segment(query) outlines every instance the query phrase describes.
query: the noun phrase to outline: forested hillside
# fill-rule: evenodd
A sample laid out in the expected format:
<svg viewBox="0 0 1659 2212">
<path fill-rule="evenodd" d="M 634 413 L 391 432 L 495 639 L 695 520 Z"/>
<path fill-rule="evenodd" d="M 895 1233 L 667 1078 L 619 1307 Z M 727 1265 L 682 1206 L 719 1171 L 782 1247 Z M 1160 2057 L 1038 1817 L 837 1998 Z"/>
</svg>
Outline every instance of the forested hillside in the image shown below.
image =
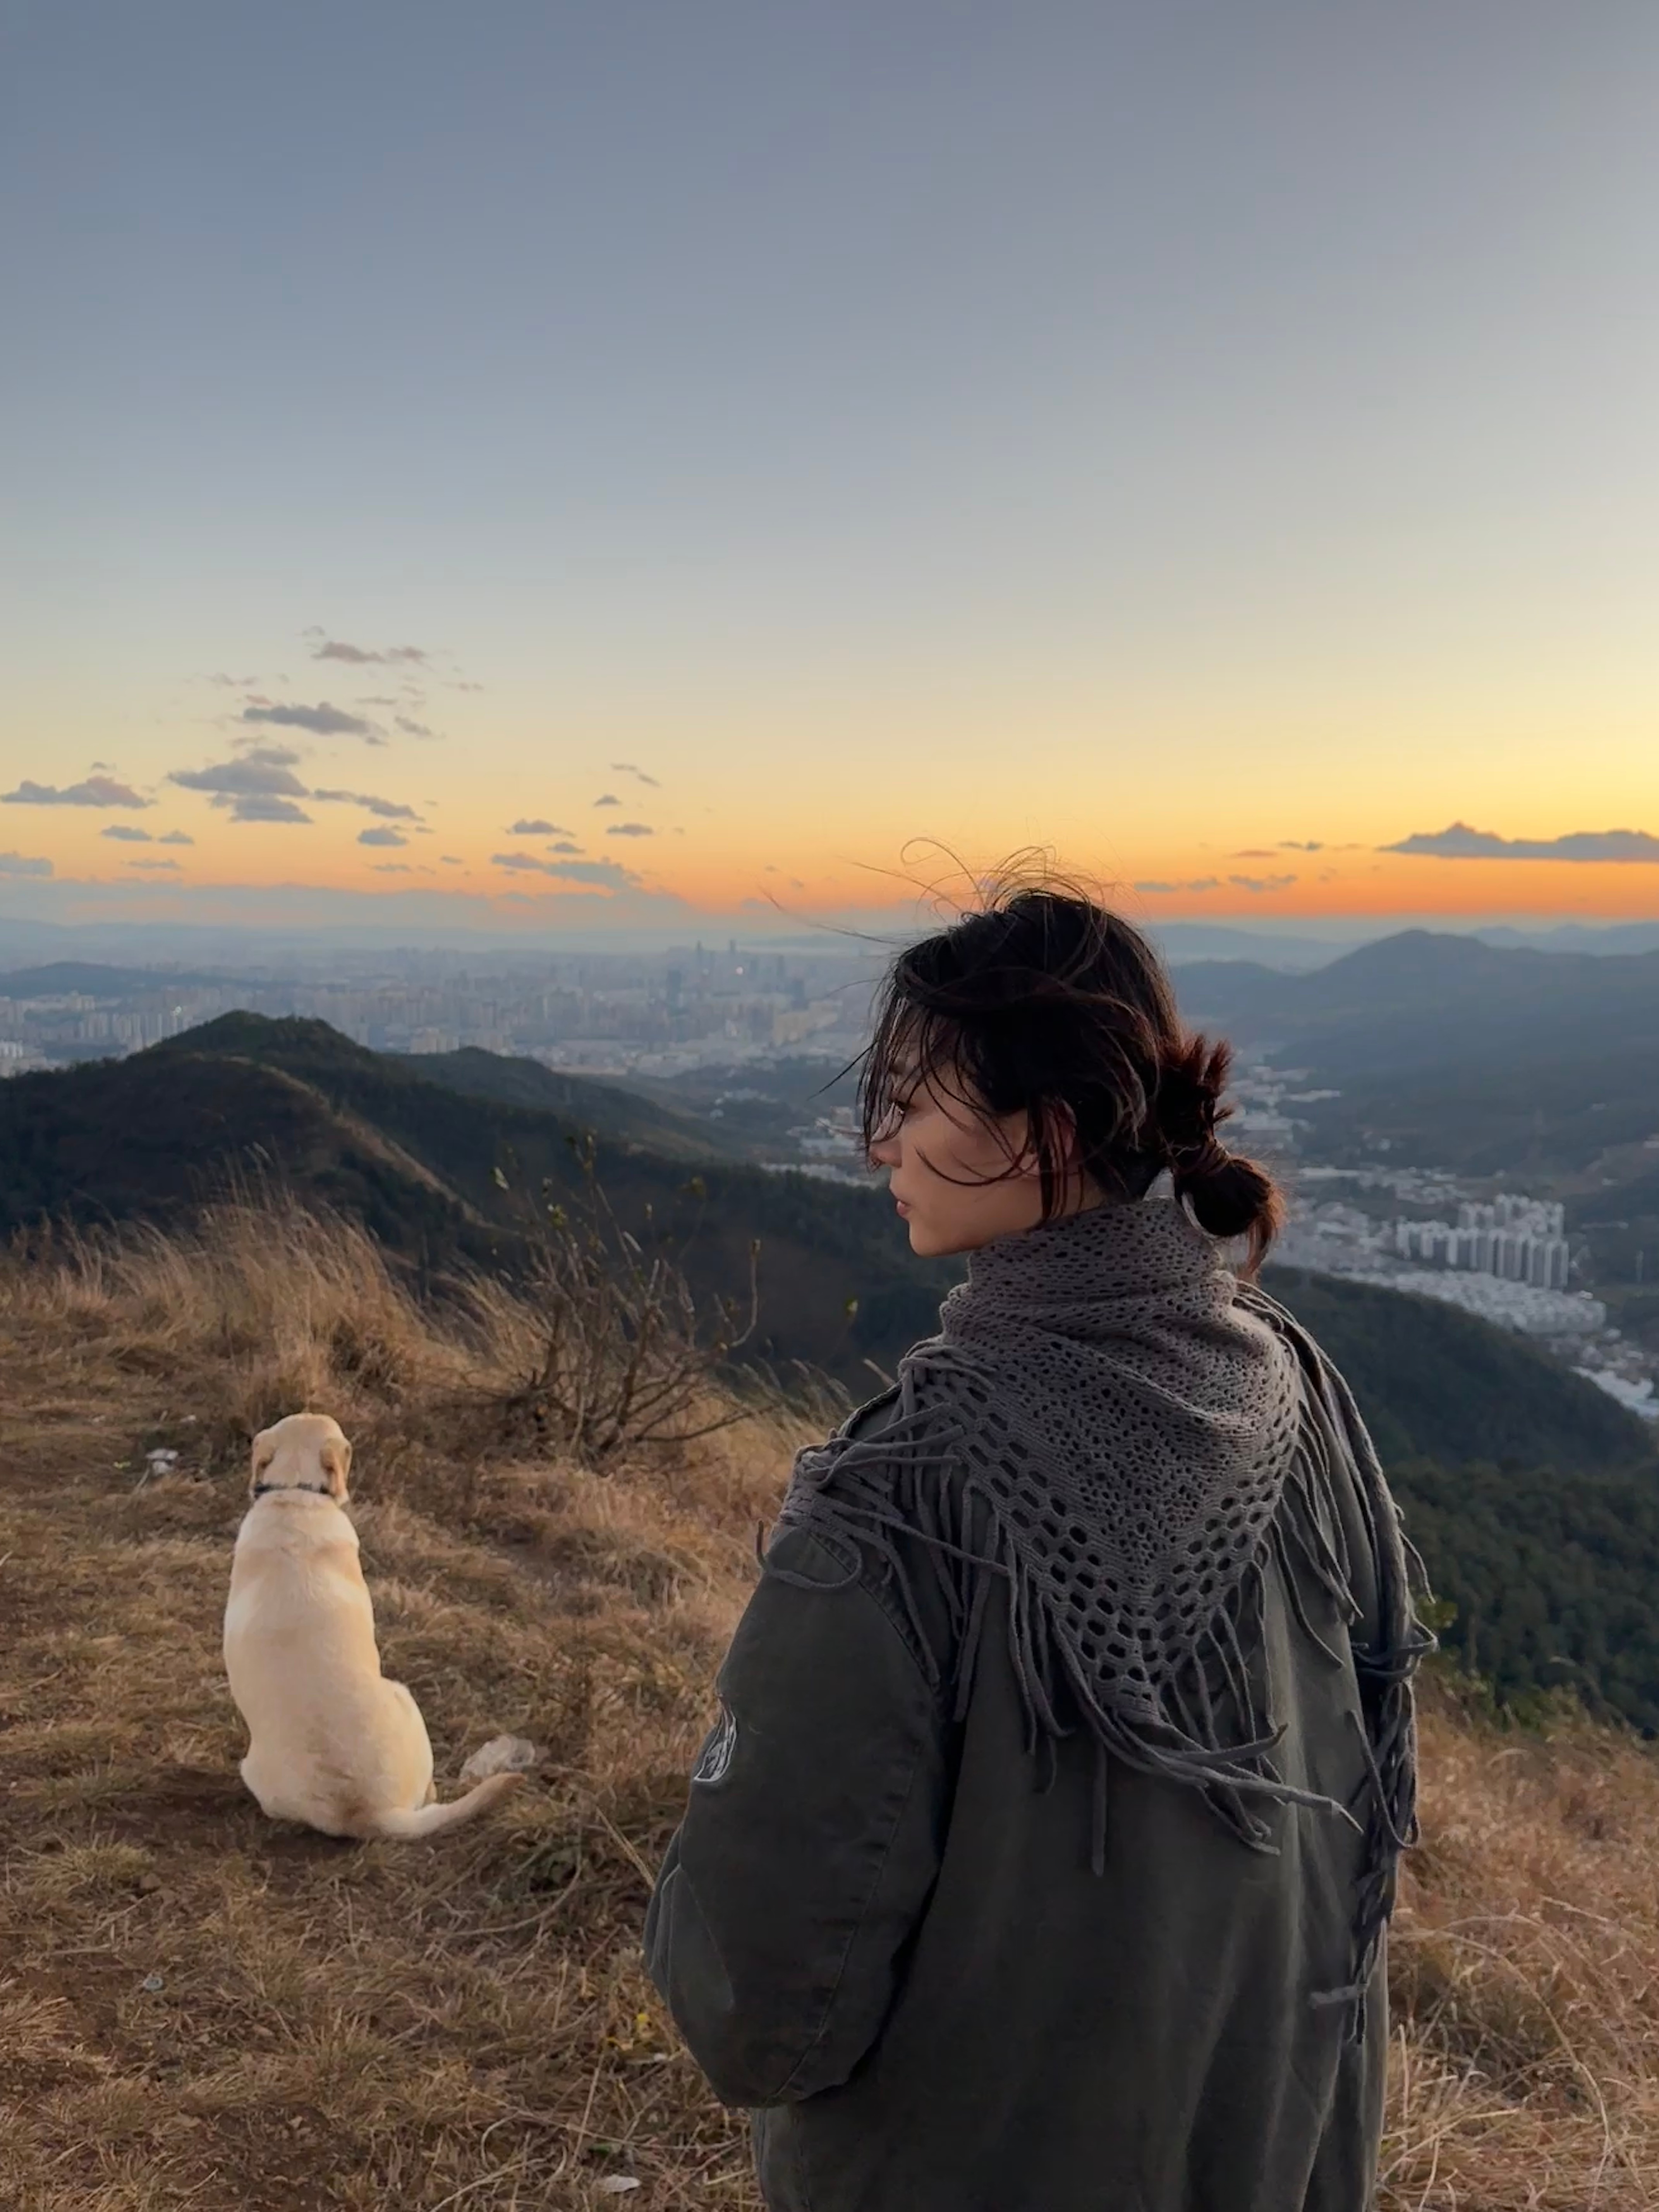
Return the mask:
<svg viewBox="0 0 1659 2212">
<path fill-rule="evenodd" d="M 1453 1308 L 1372 1287 L 1290 1271 L 1269 1271 L 1267 1285 L 1310 1327 L 1348 1377 L 1375 1438 L 1442 1609 L 1442 1640 L 1466 1667 L 1486 1677 L 1504 1700 L 1569 1686 L 1591 1706 L 1659 1733 L 1659 1461 L 1650 1431 L 1604 1394 L 1519 1341 Z"/>
</svg>

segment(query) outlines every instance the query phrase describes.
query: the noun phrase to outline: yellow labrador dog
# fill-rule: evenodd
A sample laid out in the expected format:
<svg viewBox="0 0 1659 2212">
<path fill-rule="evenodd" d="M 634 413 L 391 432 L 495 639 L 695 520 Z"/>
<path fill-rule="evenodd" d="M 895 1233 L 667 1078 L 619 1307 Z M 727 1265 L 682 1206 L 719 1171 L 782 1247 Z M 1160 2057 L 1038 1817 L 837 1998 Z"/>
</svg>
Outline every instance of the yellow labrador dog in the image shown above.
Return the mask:
<svg viewBox="0 0 1659 2212">
<path fill-rule="evenodd" d="M 224 1657 L 232 1694 L 252 1739 L 240 1775 L 268 1817 L 303 1822 L 326 1834 L 353 1838 L 426 1837 L 477 1815 L 522 1781 L 517 1772 L 493 1775 L 453 1803 L 434 1803 L 432 1750 L 421 1712 L 409 1689 L 381 1674 L 371 1598 L 361 1568 L 357 1534 L 345 1513 L 351 1449 L 337 1423 L 327 1416 L 300 1413 L 277 1422 L 254 1438 L 250 1506 L 238 1533 L 224 1626 Z"/>
</svg>

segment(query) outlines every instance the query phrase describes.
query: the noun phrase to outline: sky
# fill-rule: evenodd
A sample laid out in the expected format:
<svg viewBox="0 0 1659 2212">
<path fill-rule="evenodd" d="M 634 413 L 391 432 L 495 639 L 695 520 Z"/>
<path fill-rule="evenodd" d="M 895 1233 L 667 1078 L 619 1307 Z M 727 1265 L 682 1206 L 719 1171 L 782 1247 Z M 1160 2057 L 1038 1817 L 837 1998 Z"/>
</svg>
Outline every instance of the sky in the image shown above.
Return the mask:
<svg viewBox="0 0 1659 2212">
<path fill-rule="evenodd" d="M 1029 846 L 1098 881 L 1136 915 L 1308 927 L 1322 917 L 1637 919 L 1659 911 L 1659 15 L 1648 0 L 1403 0 L 1384 10 L 1303 1 L 851 0 L 817 9 L 735 0 L 224 5 L 218 0 L 11 0 L 0 40 L 0 915 L 149 918 L 441 912 L 535 930 L 878 912 Z"/>
</svg>

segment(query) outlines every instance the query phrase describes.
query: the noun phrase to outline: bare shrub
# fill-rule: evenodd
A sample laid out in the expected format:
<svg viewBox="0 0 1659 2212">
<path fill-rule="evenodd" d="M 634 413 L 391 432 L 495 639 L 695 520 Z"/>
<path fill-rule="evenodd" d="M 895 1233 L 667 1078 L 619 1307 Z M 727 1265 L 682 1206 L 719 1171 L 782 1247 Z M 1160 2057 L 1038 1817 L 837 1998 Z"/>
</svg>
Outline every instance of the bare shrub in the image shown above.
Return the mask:
<svg viewBox="0 0 1659 2212">
<path fill-rule="evenodd" d="M 501 1402 L 504 1433 L 520 1446 L 569 1454 L 596 1467 L 635 1447 L 682 1444 L 750 1419 L 758 1406 L 759 1378 L 750 1379 L 747 1403 L 730 1363 L 752 1337 L 758 1320 L 758 1240 L 750 1243 L 746 1298 L 698 1300 L 684 1270 L 683 1255 L 660 1239 L 650 1249 L 620 1222 L 599 1179 L 592 1136 L 574 1141 L 581 1182 L 569 1204 L 552 1198 L 550 1182 L 543 1182 L 540 1206 L 525 1218 L 533 1258 L 514 1302 L 536 1314 L 536 1337 L 526 1373 Z M 510 1188 L 506 1173 L 497 1168 L 497 1184 Z"/>
</svg>

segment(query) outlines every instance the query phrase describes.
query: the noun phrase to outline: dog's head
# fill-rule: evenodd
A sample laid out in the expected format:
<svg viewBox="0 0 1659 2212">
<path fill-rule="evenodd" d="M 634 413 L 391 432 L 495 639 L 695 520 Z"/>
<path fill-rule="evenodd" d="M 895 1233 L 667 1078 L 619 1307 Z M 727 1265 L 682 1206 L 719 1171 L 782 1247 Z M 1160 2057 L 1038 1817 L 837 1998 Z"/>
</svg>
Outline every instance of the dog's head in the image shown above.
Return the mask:
<svg viewBox="0 0 1659 2212">
<path fill-rule="evenodd" d="M 346 1503 L 352 1447 L 332 1417 L 311 1413 L 286 1416 L 255 1437 L 252 1449 L 250 1494 L 252 1498 L 278 1490 L 310 1491 L 330 1497 L 338 1504 Z"/>
</svg>

